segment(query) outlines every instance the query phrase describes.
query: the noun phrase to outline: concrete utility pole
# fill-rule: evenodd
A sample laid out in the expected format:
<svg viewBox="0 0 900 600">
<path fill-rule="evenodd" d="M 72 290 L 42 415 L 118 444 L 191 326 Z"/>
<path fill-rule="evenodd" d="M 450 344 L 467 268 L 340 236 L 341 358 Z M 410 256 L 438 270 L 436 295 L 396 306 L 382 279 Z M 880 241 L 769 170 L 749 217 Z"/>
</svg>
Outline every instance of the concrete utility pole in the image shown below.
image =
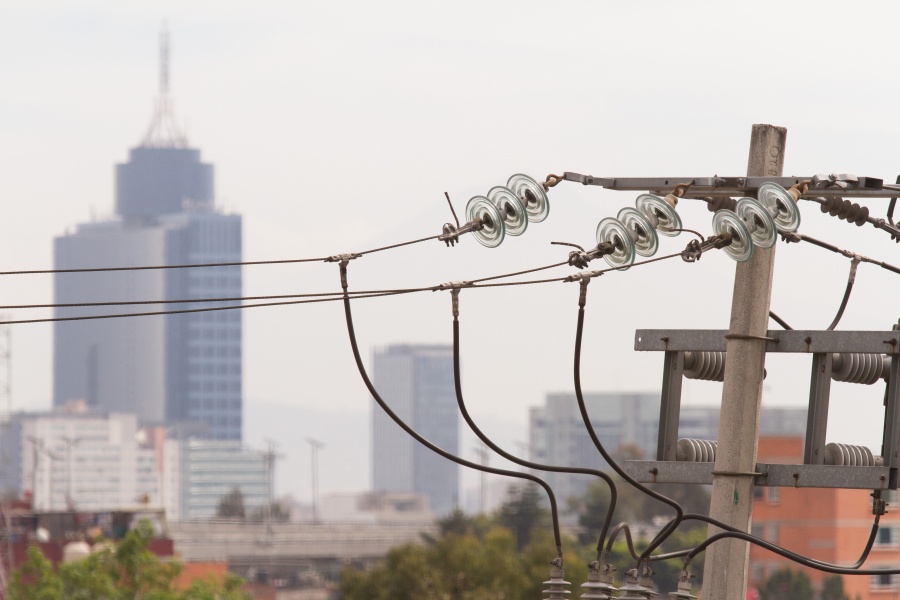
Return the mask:
<svg viewBox="0 0 900 600">
<path fill-rule="evenodd" d="M 750 530 L 753 495 L 753 473 L 756 467 L 759 426 L 759 416 L 765 360 L 765 338 L 768 327 L 775 249 L 755 248 L 753 257 L 748 261 L 737 264 L 735 277 L 730 325 L 726 348 L 727 354 L 710 513 L 711 517 L 744 531 Z M 718 600 L 742 600 L 746 598 L 749 543 L 734 539 L 726 539 L 715 543 L 706 550 L 702 597 Z M 753 124 L 748 164 L 748 176 L 782 176 L 787 128 Z M 709 526 L 709 535 L 720 532 L 718 528 Z"/>
</svg>

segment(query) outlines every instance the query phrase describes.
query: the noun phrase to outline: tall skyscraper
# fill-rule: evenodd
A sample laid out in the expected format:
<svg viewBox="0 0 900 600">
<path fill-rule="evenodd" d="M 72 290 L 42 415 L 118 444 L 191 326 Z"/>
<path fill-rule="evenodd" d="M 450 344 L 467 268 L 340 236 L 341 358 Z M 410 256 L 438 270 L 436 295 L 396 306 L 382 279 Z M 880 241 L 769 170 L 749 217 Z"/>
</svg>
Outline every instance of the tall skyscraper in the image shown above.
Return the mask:
<svg viewBox="0 0 900 600">
<path fill-rule="evenodd" d="M 373 363 L 373 384 L 395 413 L 425 438 L 452 454 L 459 455 L 459 417 L 454 388 L 452 347 L 443 345 L 393 345 L 375 352 Z M 372 433 L 372 486 L 374 492 L 415 492 L 424 494 L 428 497 L 431 510 L 437 515 L 446 515 L 459 505 L 459 466 L 434 453 L 414 440 L 394 423 L 373 400 Z"/>
<path fill-rule="evenodd" d="M 239 309 L 209 312 L 65 322 L 57 322 L 54 329 L 54 405 L 80 400 L 109 411 L 135 413 L 144 424 L 194 423 L 204 437 L 240 440 L 242 432 L 242 323 Z M 191 148 L 176 124 L 169 95 L 168 36 L 164 30 L 161 39 L 160 89 L 153 121 L 141 144 L 132 150 L 128 161 L 115 167 L 115 217 L 108 221 L 84 223 L 54 240 L 55 269 L 68 269 L 241 262 L 242 258 L 242 217 L 223 213 L 214 205 L 214 166 L 201 162 L 199 150 Z M 56 304 L 120 301 L 163 301 L 159 304 L 56 309 L 56 317 L 181 310 L 222 305 L 201 303 L 183 304 L 175 300 L 241 296 L 242 284 L 240 266 L 203 268 L 56 274 L 54 295 Z"/>
</svg>

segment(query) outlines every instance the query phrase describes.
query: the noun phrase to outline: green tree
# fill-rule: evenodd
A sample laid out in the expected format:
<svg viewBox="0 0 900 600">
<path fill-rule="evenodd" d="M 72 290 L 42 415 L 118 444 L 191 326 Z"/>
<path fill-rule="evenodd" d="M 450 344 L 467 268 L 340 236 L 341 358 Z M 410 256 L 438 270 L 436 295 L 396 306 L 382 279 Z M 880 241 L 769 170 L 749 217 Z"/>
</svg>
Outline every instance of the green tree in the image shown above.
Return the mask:
<svg viewBox="0 0 900 600">
<path fill-rule="evenodd" d="M 760 600 L 813 600 L 814 596 L 812 584 L 808 576 L 799 571 L 795 571 L 786 568 L 774 572 L 758 590 Z"/>
<path fill-rule="evenodd" d="M 823 579 L 823 586 L 821 596 L 821 600 L 850 600 L 849 596 L 845 593 L 843 579 L 840 575 L 834 574 Z"/>
<path fill-rule="evenodd" d="M 552 532 L 549 527 L 533 529 L 528 545 L 519 552 L 515 535 L 507 528 L 494 524 L 480 536 L 465 532 L 448 531 L 423 545 L 409 545 L 391 550 L 381 564 L 367 571 L 352 567 L 344 569 L 341 578 L 342 600 L 418 600 L 423 597 L 444 600 L 530 600 L 541 596 L 542 584 L 550 575 L 550 560 L 557 556 Z M 580 550 L 572 540 L 564 539 L 567 560 L 565 570 L 567 579 L 580 582 L 586 579 L 586 562 L 579 556 Z M 457 516 L 451 523 L 461 522 Z"/>
<path fill-rule="evenodd" d="M 226 495 L 221 497 L 217 507 L 216 516 L 223 518 L 245 518 L 245 508 L 243 495 L 239 487 L 235 486 Z"/>
<path fill-rule="evenodd" d="M 498 523 L 512 531 L 516 538 L 519 551 L 527 546 L 530 540 L 531 533 L 536 527 L 549 528 L 549 511 L 542 504 L 542 497 L 543 491 L 534 482 L 518 486 L 510 486 L 508 494 L 508 499 L 500 508 L 497 517 Z"/>
<path fill-rule="evenodd" d="M 160 559 L 149 550 L 149 543 L 155 534 L 151 523 L 144 521 L 126 535 L 115 548 L 109 545 L 81 560 L 60 565 L 57 572 L 36 546 L 29 547 L 27 561 L 13 571 L 8 588 L 7 600 L 250 600 L 250 596 L 241 591 L 242 579 L 231 576 L 222 583 L 211 581 L 195 581 L 188 590 L 177 591 L 172 584 L 182 569 L 179 563 Z"/>
</svg>

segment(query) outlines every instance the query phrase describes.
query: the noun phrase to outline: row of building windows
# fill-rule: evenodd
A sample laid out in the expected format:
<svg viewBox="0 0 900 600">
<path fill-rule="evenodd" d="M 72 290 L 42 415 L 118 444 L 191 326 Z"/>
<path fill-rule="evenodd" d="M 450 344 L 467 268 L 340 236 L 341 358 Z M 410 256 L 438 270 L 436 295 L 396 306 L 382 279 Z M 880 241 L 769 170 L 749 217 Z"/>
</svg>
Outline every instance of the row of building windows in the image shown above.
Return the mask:
<svg viewBox="0 0 900 600">
<path fill-rule="evenodd" d="M 233 392 L 238 393 L 241 391 L 242 385 L 240 381 L 215 381 L 217 382 L 209 381 L 202 382 L 198 381 L 191 381 L 189 385 L 189 391 L 194 392 Z"/>
<path fill-rule="evenodd" d="M 191 399 L 189 402 L 189 407 L 193 409 L 198 409 L 202 408 L 211 409 L 216 408 L 224 410 L 230 408 L 234 410 L 240 410 L 241 406 L 241 399 L 213 399 L 207 398 L 205 399 Z"/>
<path fill-rule="evenodd" d="M 188 328 L 188 340 L 217 340 L 221 341 L 232 340 L 241 340 L 241 328 L 235 328 L 208 327 L 210 328 Z"/>
<path fill-rule="evenodd" d="M 237 309 L 229 310 L 210 311 L 199 313 L 194 313 L 189 316 L 189 326 L 200 326 L 203 324 L 235 324 L 240 325 L 241 319 L 241 311 Z M 211 304 L 201 306 L 196 307 L 217 307 L 221 304 Z"/>
<path fill-rule="evenodd" d="M 201 346 L 191 345 L 188 352 L 190 357 L 200 357 L 211 358 L 215 357 L 224 358 L 228 357 L 241 358 L 241 348 L 239 344 L 233 344 L 227 345 L 217 344 L 215 345 L 207 345 Z"/>
<path fill-rule="evenodd" d="M 229 375 L 227 374 L 237 375 L 241 374 L 241 363 L 221 364 L 212 363 L 200 364 L 192 363 L 188 368 L 190 375 Z"/>
</svg>

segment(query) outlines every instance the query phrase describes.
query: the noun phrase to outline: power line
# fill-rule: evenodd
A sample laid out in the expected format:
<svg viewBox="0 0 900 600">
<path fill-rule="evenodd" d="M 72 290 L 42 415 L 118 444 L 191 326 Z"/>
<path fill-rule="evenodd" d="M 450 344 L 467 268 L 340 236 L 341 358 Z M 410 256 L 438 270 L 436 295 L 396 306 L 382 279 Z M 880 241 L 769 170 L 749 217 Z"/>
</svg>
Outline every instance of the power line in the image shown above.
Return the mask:
<svg viewBox="0 0 900 600">
<path fill-rule="evenodd" d="M 93 267 L 83 268 L 0 271 L 0 276 L 21 275 L 52 274 L 102 272 L 110 272 L 201 268 L 268 265 L 305 263 L 314 262 L 337 262 L 341 255 L 333 255 L 324 257 L 253 261 L 222 262 L 212 263 L 200 263 L 122 267 Z M 439 238 L 442 234 L 435 235 L 350 254 L 354 258 L 383 251 L 402 247 Z"/>
</svg>

